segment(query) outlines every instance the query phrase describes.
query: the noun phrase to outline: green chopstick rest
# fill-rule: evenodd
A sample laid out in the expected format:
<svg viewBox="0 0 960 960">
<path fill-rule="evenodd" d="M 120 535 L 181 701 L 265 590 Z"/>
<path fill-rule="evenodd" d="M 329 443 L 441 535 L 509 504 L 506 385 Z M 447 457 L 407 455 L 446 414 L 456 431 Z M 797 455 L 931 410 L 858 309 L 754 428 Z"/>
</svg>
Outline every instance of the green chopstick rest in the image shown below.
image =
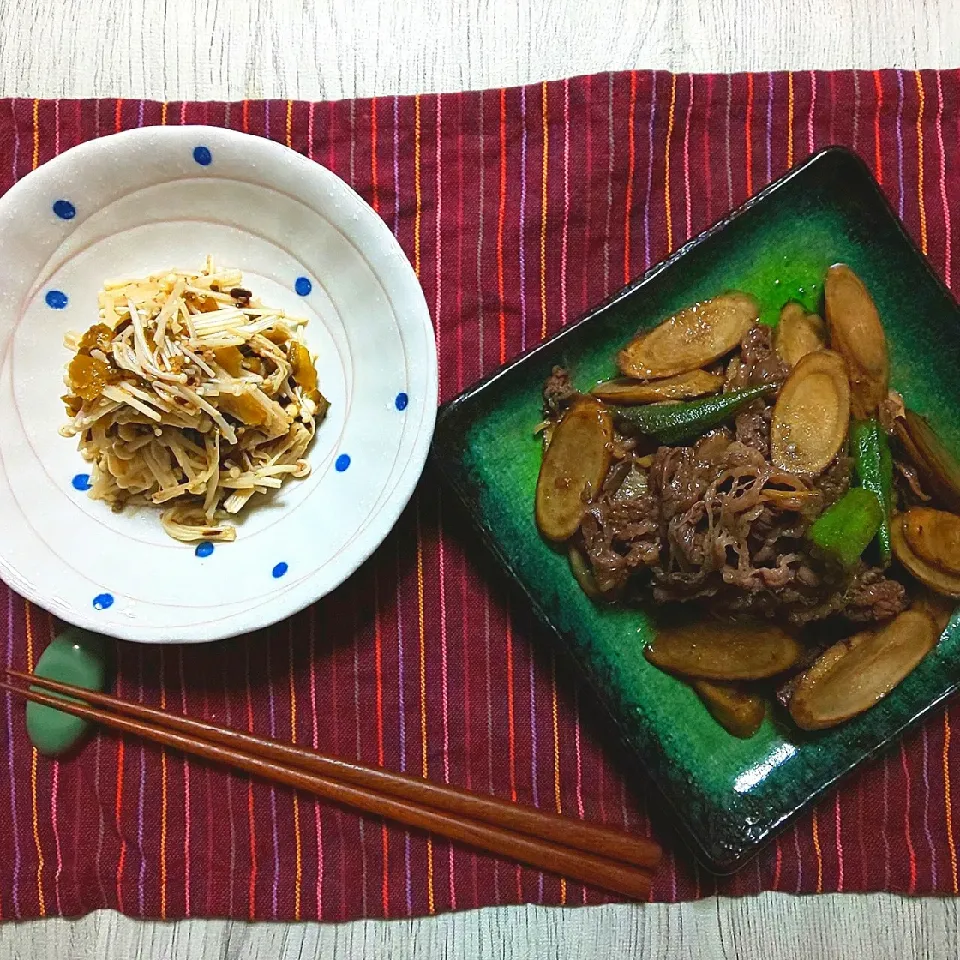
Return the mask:
<svg viewBox="0 0 960 960">
<path fill-rule="evenodd" d="M 68 627 L 52 641 L 39 658 L 33 671 L 36 676 L 74 685 L 95 691 L 104 691 L 107 681 L 108 647 L 104 637 L 73 627 Z M 26 706 L 26 721 L 28 736 L 39 752 L 48 756 L 59 756 L 68 752 L 82 740 L 89 730 L 90 722 L 44 705 L 28 702 Z M 52 696 L 70 699 L 58 694 L 51 693 Z"/>
</svg>

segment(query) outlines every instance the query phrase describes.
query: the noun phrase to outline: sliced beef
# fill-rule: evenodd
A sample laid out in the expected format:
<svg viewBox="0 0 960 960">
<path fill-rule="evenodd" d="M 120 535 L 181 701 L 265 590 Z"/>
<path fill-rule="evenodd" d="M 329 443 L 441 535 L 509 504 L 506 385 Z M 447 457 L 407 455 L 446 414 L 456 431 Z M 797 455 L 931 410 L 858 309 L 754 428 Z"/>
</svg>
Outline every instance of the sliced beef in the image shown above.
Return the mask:
<svg viewBox="0 0 960 960">
<path fill-rule="evenodd" d="M 545 382 L 543 389 L 544 415 L 549 418 L 557 417 L 569 403 L 572 398 L 577 392 L 572 383 L 569 371 L 561 366 L 554 366 L 550 375 Z"/>
<path fill-rule="evenodd" d="M 882 570 L 861 566 L 854 571 L 845 584 L 811 603 L 798 605 L 790 611 L 790 620 L 798 625 L 823 620 L 839 614 L 852 623 L 871 623 L 890 619 L 906 609 L 909 603 L 905 588 L 901 583 L 887 577 Z M 824 579 L 824 583 L 834 583 L 837 575 L 833 573 Z"/>
<path fill-rule="evenodd" d="M 605 494 L 588 507 L 581 524 L 581 534 L 585 551 L 598 586 L 604 592 L 622 588 L 633 571 L 657 563 L 660 555 L 660 531 L 657 501 L 648 494 L 620 499 L 610 494 Z"/>
<path fill-rule="evenodd" d="M 770 427 L 772 412 L 772 407 L 761 400 L 757 400 L 735 417 L 735 434 L 737 441 L 760 452 L 765 457 L 769 456 L 770 446 Z"/>
<path fill-rule="evenodd" d="M 747 330 L 741 341 L 740 354 L 728 365 L 726 386 L 731 389 L 779 383 L 785 380 L 789 372 L 774 347 L 772 329 L 767 325 L 755 323 Z"/>
<path fill-rule="evenodd" d="M 609 577 L 622 586 L 635 568 L 649 568 L 655 600 L 661 603 L 708 599 L 712 610 L 729 614 L 788 618 L 801 625 L 839 614 L 856 623 L 889 619 L 907 606 L 903 586 L 877 570 L 861 566 L 838 587 L 838 573 L 811 553 L 805 533 L 827 499 L 835 499 L 849 486 L 849 460 L 841 458 L 813 485 L 777 469 L 761 452 L 720 430 L 687 447 L 661 447 L 655 454 L 643 496 L 629 501 L 629 515 L 615 504 L 615 491 L 589 510 L 582 531 L 598 578 Z"/>
<path fill-rule="evenodd" d="M 918 473 L 913 466 L 894 458 L 894 476 L 896 485 L 901 498 L 908 507 L 931 502 L 932 498 L 923 489 Z"/>
<path fill-rule="evenodd" d="M 905 588 L 901 583 L 886 577 L 880 569 L 868 569 L 855 577 L 845 592 L 842 615 L 853 622 L 869 622 L 889 620 L 905 610 L 909 604 Z"/>
<path fill-rule="evenodd" d="M 852 461 L 847 455 L 840 453 L 823 473 L 815 479 L 814 486 L 821 494 L 823 499 L 822 506 L 824 510 L 838 501 L 849 490 L 852 466 Z"/>
<path fill-rule="evenodd" d="M 771 328 L 758 323 L 750 327 L 742 339 L 740 355 L 728 365 L 726 385 L 729 389 L 744 388 L 779 383 L 786 379 L 789 372 L 774 348 Z M 765 400 L 758 399 L 735 418 L 735 435 L 739 442 L 758 451 L 765 457 L 769 457 L 770 441 L 770 425 L 772 414 L 772 404 Z"/>
<path fill-rule="evenodd" d="M 653 452 L 643 438 L 617 438 L 611 449 L 613 461 L 597 499 L 586 505 L 578 537 L 601 591 L 651 587 L 656 602 L 708 601 L 711 613 L 788 619 L 799 625 L 840 615 L 855 623 L 870 623 L 892 618 L 908 605 L 904 587 L 878 570 L 861 565 L 845 578 L 811 551 L 806 534 L 813 519 L 843 496 L 850 486 L 851 459 L 840 454 L 822 475 L 811 480 L 779 470 L 768 458 L 772 397 L 740 413 L 731 429 L 715 429 L 689 446 L 661 446 Z M 756 323 L 745 333 L 738 356 L 727 365 L 726 390 L 782 381 L 788 373 L 774 348 L 770 328 Z M 575 394 L 568 372 L 557 366 L 543 387 L 547 418 L 556 419 Z"/>
<path fill-rule="evenodd" d="M 803 539 L 809 521 L 801 511 L 767 495 L 767 487 L 778 488 L 780 484 L 803 485 L 793 477 L 787 478 L 756 449 L 725 437 L 707 437 L 692 448 L 660 448 L 651 469 L 651 490 L 660 498 L 665 551 L 660 565 L 653 570 L 655 599 L 665 602 L 712 596 L 717 607 L 733 612 L 775 615 L 782 591 L 808 589 L 819 580 L 810 568 Z"/>
</svg>

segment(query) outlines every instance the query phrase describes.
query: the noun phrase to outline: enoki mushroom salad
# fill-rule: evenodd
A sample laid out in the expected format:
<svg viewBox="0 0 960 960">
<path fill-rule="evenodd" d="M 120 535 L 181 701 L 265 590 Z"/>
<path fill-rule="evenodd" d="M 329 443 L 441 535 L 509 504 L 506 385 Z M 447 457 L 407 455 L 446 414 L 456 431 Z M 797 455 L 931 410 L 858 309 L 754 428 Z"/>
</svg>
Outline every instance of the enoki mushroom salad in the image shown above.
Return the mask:
<svg viewBox="0 0 960 960">
<path fill-rule="evenodd" d="M 61 429 L 62 436 L 79 438 L 79 452 L 92 465 L 89 495 L 119 511 L 129 504 L 163 505 L 161 522 L 168 535 L 181 541 L 234 541 L 237 529 L 228 519 L 241 513 L 256 496 L 280 488 L 287 478 L 303 479 L 311 472 L 305 454 L 330 406 L 319 390 L 316 367 L 302 334 L 307 321 L 262 304 L 244 285 L 240 270 L 216 267 L 209 256 L 201 271 L 166 270 L 145 277 L 108 280 L 99 293 L 99 320 L 83 334 L 68 333 L 64 345 L 75 354 L 67 366 L 65 404 L 69 420 Z"/>
</svg>

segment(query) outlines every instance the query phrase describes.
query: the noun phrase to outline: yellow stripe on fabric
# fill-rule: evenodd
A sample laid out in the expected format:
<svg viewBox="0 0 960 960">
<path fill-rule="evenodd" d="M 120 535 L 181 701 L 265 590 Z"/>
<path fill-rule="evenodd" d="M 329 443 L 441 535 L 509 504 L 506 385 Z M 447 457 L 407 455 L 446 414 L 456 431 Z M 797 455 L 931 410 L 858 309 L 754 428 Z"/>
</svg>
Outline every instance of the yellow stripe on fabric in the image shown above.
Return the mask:
<svg viewBox="0 0 960 960">
<path fill-rule="evenodd" d="M 36 170 L 39 164 L 39 99 L 33 99 L 33 148 L 32 169 Z"/>
<path fill-rule="evenodd" d="M 560 767 L 559 738 L 556 660 L 555 654 L 551 659 L 552 723 L 554 771 L 554 785 L 555 807 L 557 813 L 562 814 Z M 560 882 L 560 900 L 562 906 L 567 903 L 567 887 L 566 880 L 561 877 Z"/>
<path fill-rule="evenodd" d="M 424 566 L 419 497 L 416 510 L 417 562 L 418 618 L 420 673 L 420 695 L 422 766 L 422 774 L 425 779 L 428 775 L 428 751 L 426 709 L 424 591 Z M 415 203 L 414 242 L 414 269 L 419 278 L 421 269 L 421 228 L 422 206 L 421 167 L 421 108 L 420 95 L 414 97 L 415 116 L 414 171 Z M 432 837 L 427 835 L 427 885 L 428 909 L 431 914 L 435 913 L 433 855 Z"/>
<path fill-rule="evenodd" d="M 814 809 L 812 820 L 812 836 L 817 864 L 817 881 L 816 892 L 821 893 L 823 889 L 823 862 L 819 835 L 818 820 L 816 809 Z"/>
<path fill-rule="evenodd" d="M 415 132 L 414 155 L 415 177 L 415 210 L 414 233 L 414 269 L 419 278 L 421 266 L 421 256 L 420 243 L 422 203 L 420 173 L 421 149 L 421 116 L 420 95 L 414 97 L 415 117 Z"/>
<path fill-rule="evenodd" d="M 952 806 L 952 797 L 950 777 L 950 753 L 951 731 L 948 713 L 944 713 L 944 737 L 943 760 L 945 807 L 947 835 L 950 857 L 953 892 L 958 894 L 958 870 L 956 849 L 953 829 Z"/>
<path fill-rule="evenodd" d="M 293 101 L 288 99 L 286 106 L 286 144 L 288 148 L 292 148 L 292 121 Z"/>
<path fill-rule="evenodd" d="M 46 911 L 42 875 L 45 863 L 42 851 L 39 833 L 37 795 L 37 775 L 38 751 L 33 747 L 31 758 L 31 784 L 32 806 L 32 828 L 38 860 L 37 867 L 37 885 L 39 913 L 41 917 L 46 916 Z"/>
<path fill-rule="evenodd" d="M 787 125 L 788 129 L 787 148 L 787 168 L 792 167 L 793 163 L 794 150 L 793 139 L 794 105 L 794 93 L 793 74 L 792 71 L 787 73 L 788 87 L 788 110 Z"/>
<path fill-rule="evenodd" d="M 665 167 L 664 180 L 665 214 L 667 230 L 667 249 L 670 253 L 673 248 L 673 234 L 670 185 L 670 155 L 672 135 L 674 127 L 676 95 L 676 74 L 671 76 L 671 96 L 668 114 L 668 126 L 665 150 Z"/>
<path fill-rule="evenodd" d="M 918 109 L 916 125 L 918 149 L 918 168 L 917 191 L 920 225 L 920 241 L 921 249 L 924 255 L 928 253 L 927 236 L 927 223 L 923 197 L 924 183 L 924 147 L 922 127 L 925 103 L 925 94 L 921 75 L 919 71 L 915 71 L 915 79 L 918 95 Z"/>
<path fill-rule="evenodd" d="M 46 916 L 46 909 L 42 876 L 45 861 L 43 855 L 39 832 L 38 812 L 37 777 L 38 751 L 32 746 L 31 753 L 31 806 L 33 835 L 38 859 L 36 875 L 39 913 L 41 917 Z M 31 606 L 28 601 L 25 605 L 25 617 L 28 672 L 32 672 L 34 667 L 34 653 L 33 632 L 31 618 Z M 36 170 L 39 164 L 39 99 L 33 99 L 33 148 L 32 169 Z"/>
</svg>

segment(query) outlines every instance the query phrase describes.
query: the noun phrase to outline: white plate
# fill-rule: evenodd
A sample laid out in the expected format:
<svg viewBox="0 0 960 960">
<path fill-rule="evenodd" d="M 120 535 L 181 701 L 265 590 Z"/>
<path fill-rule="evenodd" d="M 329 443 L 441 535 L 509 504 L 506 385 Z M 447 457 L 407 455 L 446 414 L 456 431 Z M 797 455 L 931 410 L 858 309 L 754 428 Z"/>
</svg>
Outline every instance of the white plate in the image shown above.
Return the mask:
<svg viewBox="0 0 960 960">
<path fill-rule="evenodd" d="M 373 210 L 333 173 L 275 142 L 217 128 L 198 126 L 133 130 L 80 145 L 31 173 L 0 199 L 0 574 L 10 587 L 68 622 L 116 637 L 154 643 L 206 641 L 254 630 L 294 613 L 334 589 L 372 553 L 396 522 L 422 471 L 434 426 L 438 388 L 435 341 L 427 306 L 415 275 L 394 237 Z M 75 439 L 61 438 L 65 331 L 85 329 L 97 320 L 97 291 L 106 278 L 143 274 L 168 267 L 199 268 L 206 255 L 243 271 L 246 284 L 267 303 L 310 318 L 306 337 L 318 356 L 320 386 L 332 405 L 308 454 L 313 470 L 306 480 L 287 482 L 274 498 L 253 504 L 238 525 L 238 539 L 204 557 L 165 536 L 153 507 L 115 513 L 76 488 L 89 468 L 77 452 Z"/>
</svg>

